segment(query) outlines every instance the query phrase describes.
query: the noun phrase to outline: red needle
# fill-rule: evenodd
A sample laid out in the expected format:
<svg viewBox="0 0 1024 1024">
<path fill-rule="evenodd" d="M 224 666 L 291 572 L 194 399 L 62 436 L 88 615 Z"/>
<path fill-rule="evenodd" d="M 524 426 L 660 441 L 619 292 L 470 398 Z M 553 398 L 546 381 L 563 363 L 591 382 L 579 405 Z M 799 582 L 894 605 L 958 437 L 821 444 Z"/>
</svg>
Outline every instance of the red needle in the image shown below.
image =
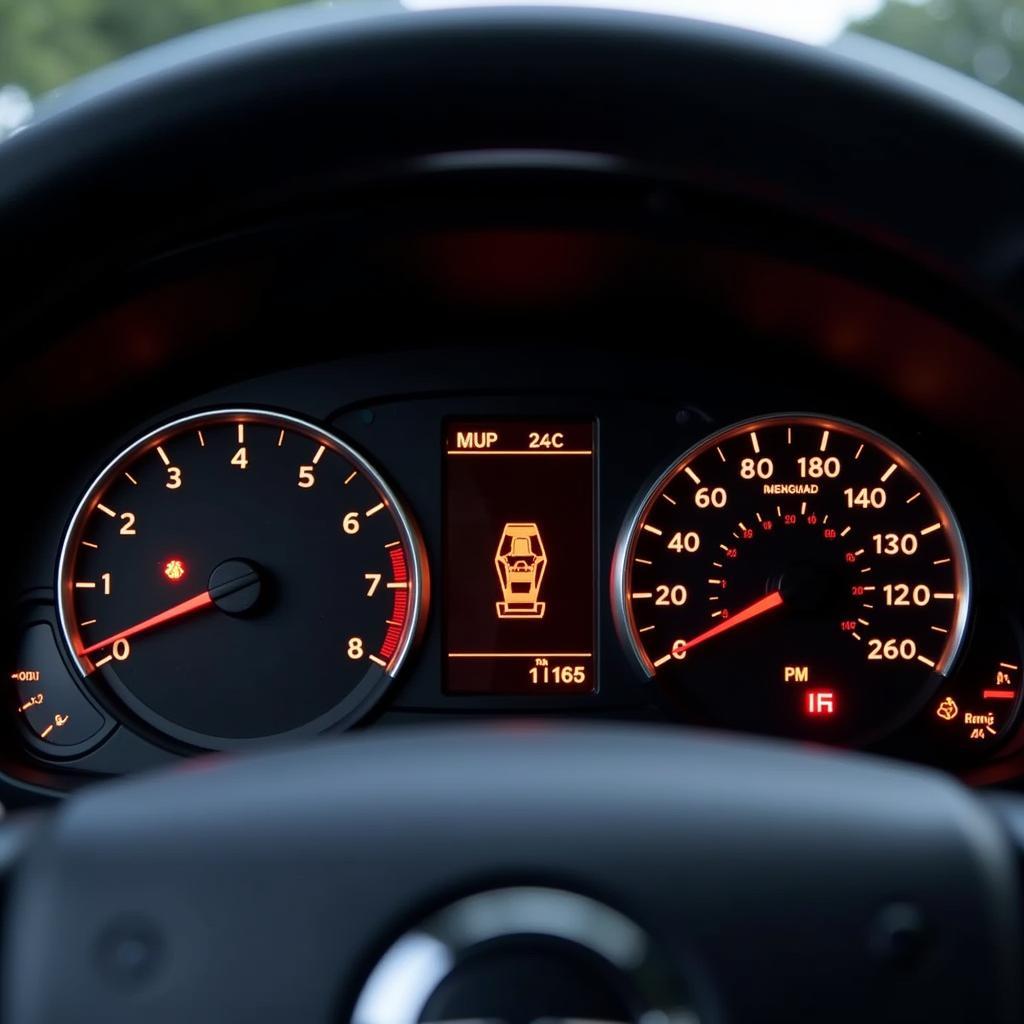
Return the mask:
<svg viewBox="0 0 1024 1024">
<path fill-rule="evenodd" d="M 205 591 L 134 625 L 110 636 L 80 651 L 80 655 L 88 655 L 110 645 L 116 641 L 133 636 L 213 604 L 213 599 L 209 591 Z"/>
<path fill-rule="evenodd" d="M 783 599 L 780 591 L 774 591 L 739 611 L 731 615 L 725 620 L 688 641 L 676 643 L 673 647 L 673 655 L 689 650 L 696 645 L 735 627 L 783 604 Z"/>
</svg>

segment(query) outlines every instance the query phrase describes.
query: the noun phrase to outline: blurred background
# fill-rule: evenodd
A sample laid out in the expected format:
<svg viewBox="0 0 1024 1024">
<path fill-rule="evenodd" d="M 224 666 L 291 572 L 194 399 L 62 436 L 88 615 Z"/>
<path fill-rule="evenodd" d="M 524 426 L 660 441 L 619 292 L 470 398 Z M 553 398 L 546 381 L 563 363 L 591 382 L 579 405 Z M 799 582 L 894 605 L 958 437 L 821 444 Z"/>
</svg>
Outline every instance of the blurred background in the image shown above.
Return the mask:
<svg viewBox="0 0 1024 1024">
<path fill-rule="evenodd" d="M 1024 0 L 655 0 L 654 4 L 633 0 L 635 6 L 656 8 L 749 27 L 821 45 L 840 43 L 852 36 L 872 37 L 961 72 L 1024 102 Z M 0 0 L 0 137 L 29 116 L 33 99 L 121 56 L 189 31 L 240 16 L 292 5 L 295 0 Z M 409 6 L 449 6 L 454 0 L 410 0 Z"/>
</svg>

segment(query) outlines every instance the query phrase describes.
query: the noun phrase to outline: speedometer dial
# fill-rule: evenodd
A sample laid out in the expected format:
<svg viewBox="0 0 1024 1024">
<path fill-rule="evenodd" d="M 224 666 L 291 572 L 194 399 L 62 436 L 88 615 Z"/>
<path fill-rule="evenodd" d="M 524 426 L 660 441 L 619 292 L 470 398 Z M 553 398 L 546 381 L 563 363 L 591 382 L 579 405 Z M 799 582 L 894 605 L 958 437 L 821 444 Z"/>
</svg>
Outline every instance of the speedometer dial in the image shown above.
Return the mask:
<svg viewBox="0 0 1024 1024">
<path fill-rule="evenodd" d="M 924 470 L 899 448 L 873 432 L 848 422 L 803 415 L 782 415 L 740 423 L 708 438 L 674 463 L 643 498 L 619 541 L 614 575 L 616 615 L 621 632 L 643 668 L 689 708 L 721 724 L 756 731 L 848 741 L 874 736 L 897 724 L 927 700 L 954 663 L 962 643 L 969 606 L 969 570 L 960 530 L 948 505 Z"/>
<path fill-rule="evenodd" d="M 425 611 L 425 570 L 414 525 L 374 467 L 343 442 L 316 425 L 289 416 L 257 410 L 223 410 L 180 419 L 138 441 L 104 470 L 83 499 L 68 532 L 61 557 L 58 588 L 62 627 L 85 679 L 158 730 L 185 742 L 215 748 L 299 730 L 318 730 L 355 721 L 379 698 L 403 662 Z"/>
</svg>

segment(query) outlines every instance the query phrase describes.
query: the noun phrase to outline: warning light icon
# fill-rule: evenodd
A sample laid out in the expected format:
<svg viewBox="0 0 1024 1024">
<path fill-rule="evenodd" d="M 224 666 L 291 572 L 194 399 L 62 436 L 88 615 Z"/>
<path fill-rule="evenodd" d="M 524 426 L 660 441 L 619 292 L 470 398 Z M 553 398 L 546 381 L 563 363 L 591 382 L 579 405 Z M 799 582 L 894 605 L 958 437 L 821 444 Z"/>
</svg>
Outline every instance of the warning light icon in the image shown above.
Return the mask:
<svg viewBox="0 0 1024 1024">
<path fill-rule="evenodd" d="M 936 715 L 941 719 L 947 721 L 951 721 L 956 718 L 959 713 L 959 709 L 957 704 L 952 697 L 946 696 L 939 704 L 936 710 Z"/>
<path fill-rule="evenodd" d="M 502 533 L 494 561 L 503 600 L 496 603 L 497 614 L 500 619 L 540 619 L 545 615 L 546 603 L 538 599 L 547 565 L 547 557 L 537 525 L 533 523 L 507 523 Z"/>
<path fill-rule="evenodd" d="M 186 570 L 183 561 L 179 559 L 172 559 L 167 561 L 163 568 L 163 573 L 167 579 L 173 582 L 179 582 L 186 574 Z"/>
</svg>

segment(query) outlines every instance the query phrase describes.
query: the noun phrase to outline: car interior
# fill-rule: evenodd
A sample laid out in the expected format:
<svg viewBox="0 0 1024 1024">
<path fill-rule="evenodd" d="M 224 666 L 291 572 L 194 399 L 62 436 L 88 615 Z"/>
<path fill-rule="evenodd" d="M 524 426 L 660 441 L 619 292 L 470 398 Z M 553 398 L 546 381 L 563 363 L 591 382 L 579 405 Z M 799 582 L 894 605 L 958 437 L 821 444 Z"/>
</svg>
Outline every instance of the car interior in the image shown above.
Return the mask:
<svg viewBox="0 0 1024 1024">
<path fill-rule="evenodd" d="M 0 144 L 0 215 L 7 548 L 2 594 L 9 694 L 0 716 L 0 1020 L 14 1023 L 711 1024 L 718 1022 L 1006 1022 L 1024 1019 L 1021 872 L 1024 856 L 1024 544 L 1024 201 L 1024 126 L 999 106 L 841 52 L 664 13 L 594 7 L 464 6 L 416 10 L 357 4 L 289 8 L 207 29 L 137 53 L 58 90 Z"/>
</svg>

